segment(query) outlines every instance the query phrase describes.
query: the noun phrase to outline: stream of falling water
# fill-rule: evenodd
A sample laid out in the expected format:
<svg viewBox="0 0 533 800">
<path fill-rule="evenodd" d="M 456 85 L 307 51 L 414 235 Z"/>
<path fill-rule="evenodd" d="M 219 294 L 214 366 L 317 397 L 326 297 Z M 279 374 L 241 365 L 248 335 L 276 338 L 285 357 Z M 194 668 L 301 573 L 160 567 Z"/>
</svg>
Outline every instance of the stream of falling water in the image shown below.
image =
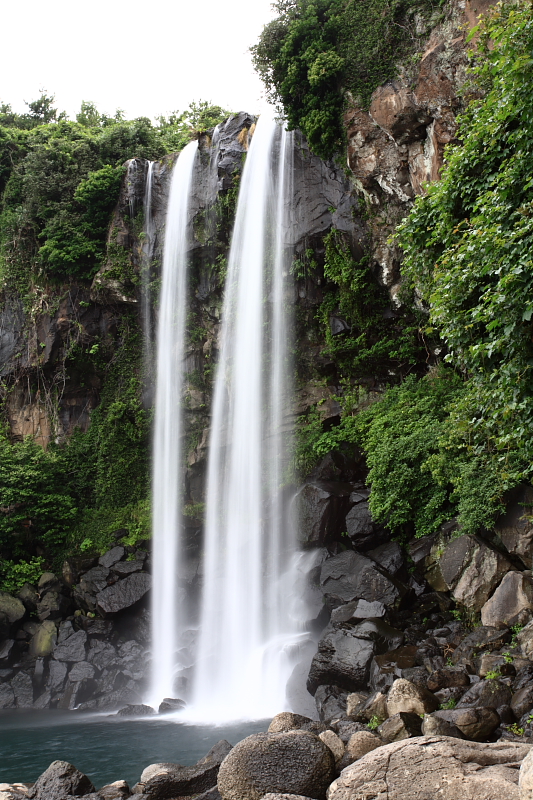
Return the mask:
<svg viewBox="0 0 533 800">
<path fill-rule="evenodd" d="M 194 165 L 197 153 L 197 141 L 187 145 L 180 154 L 173 170 L 166 220 L 162 276 L 157 334 L 157 371 L 153 455 L 152 523 L 153 535 L 152 644 L 152 677 L 149 702 L 156 707 L 164 697 L 173 697 L 177 659 L 178 639 L 182 621 L 180 617 L 180 601 L 177 577 L 179 555 L 179 527 L 182 498 L 182 457 L 181 450 L 182 416 L 180 410 L 183 385 L 187 284 L 188 224 L 189 199 Z"/>
<path fill-rule="evenodd" d="M 223 312 L 220 356 L 215 382 L 208 464 L 204 580 L 193 702 L 186 716 L 211 721 L 266 718 L 286 708 L 285 690 L 292 666 L 289 652 L 299 636 L 297 623 L 291 614 L 291 580 L 287 576 L 295 549 L 290 525 L 285 521 L 280 489 L 291 438 L 289 419 L 291 398 L 286 287 L 287 269 L 284 241 L 291 188 L 293 137 L 264 114 L 257 124 L 243 172 L 228 266 Z"/>
</svg>

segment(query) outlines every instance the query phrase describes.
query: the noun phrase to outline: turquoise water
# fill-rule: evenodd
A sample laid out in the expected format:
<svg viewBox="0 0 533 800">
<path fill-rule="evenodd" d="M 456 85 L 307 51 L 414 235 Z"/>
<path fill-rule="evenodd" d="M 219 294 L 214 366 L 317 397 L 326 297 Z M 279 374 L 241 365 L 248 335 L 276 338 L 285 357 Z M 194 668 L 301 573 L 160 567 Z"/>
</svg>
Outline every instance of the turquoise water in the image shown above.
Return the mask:
<svg viewBox="0 0 533 800">
<path fill-rule="evenodd" d="M 90 777 L 97 788 L 115 780 L 124 779 L 132 786 L 137 782 L 143 769 L 153 762 L 172 762 L 188 765 L 195 764 L 219 739 L 226 739 L 233 745 L 252 733 L 267 730 L 268 720 L 213 727 L 181 724 L 175 721 L 156 719 L 127 720 L 108 717 L 83 715 L 70 712 L 0 712 L 0 782 L 34 782 L 53 760 L 67 760 Z"/>
</svg>

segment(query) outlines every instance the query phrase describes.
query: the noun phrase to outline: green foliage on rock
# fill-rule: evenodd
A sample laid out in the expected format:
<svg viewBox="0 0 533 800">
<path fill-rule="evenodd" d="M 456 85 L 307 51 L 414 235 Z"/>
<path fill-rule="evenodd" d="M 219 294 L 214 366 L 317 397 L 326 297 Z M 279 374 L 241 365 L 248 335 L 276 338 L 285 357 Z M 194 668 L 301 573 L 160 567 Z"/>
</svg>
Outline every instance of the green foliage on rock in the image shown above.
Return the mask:
<svg viewBox="0 0 533 800">
<path fill-rule="evenodd" d="M 93 104 L 84 102 L 75 122 L 67 120 L 49 107 L 53 98 L 46 98 L 48 105 L 40 102 L 32 118 L 10 113 L 7 106 L 0 107 L 0 189 L 3 193 L 0 208 L 0 278 L 5 286 L 21 289 L 35 279 L 58 281 L 74 278 L 91 279 L 102 264 L 105 253 L 105 238 L 112 210 L 117 201 L 125 160 L 137 157 L 155 160 L 170 152 L 180 150 L 197 134 L 197 130 L 216 124 L 228 114 L 224 110 L 203 101 L 192 103 L 188 111 L 159 119 L 156 126 L 145 116 L 128 122 L 118 113 L 113 119 L 100 114 Z"/>
<path fill-rule="evenodd" d="M 341 117 L 347 91 L 363 105 L 368 105 L 372 92 L 383 82 L 395 76 L 397 64 L 413 45 L 413 14 L 421 11 L 427 14 L 434 9 L 428 0 L 303 0 L 281 0 L 274 5 L 279 16 L 265 27 L 258 43 L 252 49 L 254 65 L 265 85 L 269 99 L 282 107 L 290 128 L 301 128 L 314 152 L 323 157 L 329 157 L 340 147 L 344 139 Z"/>
<path fill-rule="evenodd" d="M 399 240 L 405 252 L 405 273 L 428 306 L 431 325 L 440 333 L 448 348 L 447 360 L 461 370 L 467 379 L 466 390 L 450 409 L 449 445 L 464 450 L 473 464 L 483 465 L 477 479 L 496 480 L 500 492 L 533 474 L 533 275 L 533 180 L 530 173 L 533 157 L 533 15 L 530 3 L 521 2 L 498 5 L 482 27 L 476 51 L 473 79 L 483 90 L 483 96 L 472 103 L 460 121 L 460 144 L 448 149 L 442 180 L 429 187 L 427 195 L 418 198 L 411 214 L 400 228 Z"/>
</svg>

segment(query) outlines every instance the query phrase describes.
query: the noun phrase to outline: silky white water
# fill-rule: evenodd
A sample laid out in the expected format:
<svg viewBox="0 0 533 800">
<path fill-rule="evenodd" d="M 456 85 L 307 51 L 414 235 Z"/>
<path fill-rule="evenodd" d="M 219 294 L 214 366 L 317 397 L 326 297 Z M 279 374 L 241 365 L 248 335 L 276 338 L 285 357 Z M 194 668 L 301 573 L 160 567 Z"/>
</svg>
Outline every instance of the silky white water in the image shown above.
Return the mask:
<svg viewBox="0 0 533 800">
<path fill-rule="evenodd" d="M 291 650 L 298 636 L 298 625 L 291 611 L 291 579 L 289 571 L 295 547 L 290 526 L 284 519 L 280 488 L 292 432 L 286 421 L 290 414 L 290 365 L 288 356 L 287 273 L 284 244 L 291 185 L 293 137 L 264 115 L 257 124 L 243 170 L 225 288 L 219 361 L 216 373 L 208 461 L 206 523 L 203 575 L 204 579 L 193 702 L 186 713 L 189 718 L 213 721 L 269 717 L 286 707 L 285 688 L 292 667 Z"/>
<path fill-rule="evenodd" d="M 155 230 L 152 209 L 154 162 L 148 161 L 144 197 L 144 239 L 142 245 L 141 283 L 143 338 L 143 350 L 144 374 L 147 382 L 153 372 L 153 359 L 154 353 L 152 309 L 152 301 L 150 289 L 150 278 L 151 264 L 154 246 Z"/>
<path fill-rule="evenodd" d="M 153 542 L 152 635 L 152 676 L 149 701 L 155 708 L 164 697 L 173 697 L 176 673 L 179 666 L 178 648 L 180 631 L 184 623 L 180 614 L 180 590 L 177 584 L 179 553 L 180 520 L 183 492 L 184 472 L 181 449 L 182 423 L 181 404 L 183 385 L 185 345 L 185 327 L 187 311 L 187 268 L 190 228 L 188 221 L 189 200 L 197 146 L 197 141 L 189 143 L 180 154 L 173 169 L 165 230 L 162 276 L 157 333 L 157 364 L 153 456 L 152 520 Z"/>
</svg>

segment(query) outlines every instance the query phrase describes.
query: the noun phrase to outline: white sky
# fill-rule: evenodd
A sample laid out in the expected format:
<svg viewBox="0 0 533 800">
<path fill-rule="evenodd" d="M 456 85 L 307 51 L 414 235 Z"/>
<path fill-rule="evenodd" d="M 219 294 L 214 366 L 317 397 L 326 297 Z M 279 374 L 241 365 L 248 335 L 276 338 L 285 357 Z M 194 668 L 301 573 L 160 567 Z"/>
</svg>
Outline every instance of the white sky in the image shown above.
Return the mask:
<svg viewBox="0 0 533 800">
<path fill-rule="evenodd" d="M 2 46 L 0 50 L 0 100 L 20 112 L 27 110 L 23 102 L 36 99 L 43 88 L 56 97 L 56 107 L 74 118 L 82 100 L 93 101 L 100 111 L 111 115 L 120 107 L 129 119 L 138 116 L 153 117 L 176 110 L 185 110 L 191 101 L 207 100 L 233 111 L 245 110 L 254 113 L 263 107 L 262 86 L 252 67 L 248 48 L 256 42 L 263 27 L 274 15 L 270 6 L 271 0 L 142 0 L 48 0 L 7 0 L 2 5 Z"/>
</svg>

